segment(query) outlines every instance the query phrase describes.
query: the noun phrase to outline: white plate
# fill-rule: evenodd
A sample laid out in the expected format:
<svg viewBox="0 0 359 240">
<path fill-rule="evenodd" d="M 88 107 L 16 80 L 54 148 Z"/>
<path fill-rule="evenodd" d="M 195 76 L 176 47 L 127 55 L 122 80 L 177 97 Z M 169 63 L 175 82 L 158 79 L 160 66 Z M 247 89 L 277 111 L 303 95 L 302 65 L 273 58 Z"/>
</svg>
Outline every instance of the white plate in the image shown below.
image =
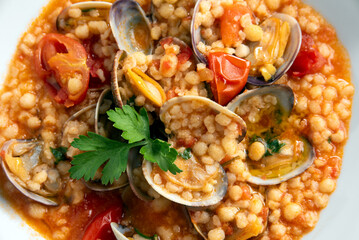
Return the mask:
<svg viewBox="0 0 359 240">
<path fill-rule="evenodd" d="M 304 237 L 304 239 L 328 240 L 349 239 L 359 239 L 359 222 L 358 218 L 359 210 L 359 203 L 358 205 L 359 193 L 358 181 L 359 175 L 359 162 L 357 159 L 359 155 L 359 131 L 358 127 L 359 121 L 359 96 L 357 92 L 354 98 L 353 114 L 351 124 L 349 141 L 346 147 L 341 175 L 338 182 L 337 189 L 330 199 L 329 205 L 322 213 L 319 222 L 314 230 L 309 234 Z M 3 81 L 8 64 L 15 49 L 18 39 L 26 29 L 32 18 L 36 17 L 40 9 L 48 0 L 0 0 L 0 28 L 1 32 L 0 43 L 0 82 Z M 358 91 L 359 77 L 359 0 L 306 0 L 326 17 L 330 23 L 334 25 L 340 38 L 348 50 L 351 56 L 353 73 L 352 76 Z M 11 239 L 43 239 L 27 226 L 21 220 L 0 196 L 0 240 Z"/>
</svg>

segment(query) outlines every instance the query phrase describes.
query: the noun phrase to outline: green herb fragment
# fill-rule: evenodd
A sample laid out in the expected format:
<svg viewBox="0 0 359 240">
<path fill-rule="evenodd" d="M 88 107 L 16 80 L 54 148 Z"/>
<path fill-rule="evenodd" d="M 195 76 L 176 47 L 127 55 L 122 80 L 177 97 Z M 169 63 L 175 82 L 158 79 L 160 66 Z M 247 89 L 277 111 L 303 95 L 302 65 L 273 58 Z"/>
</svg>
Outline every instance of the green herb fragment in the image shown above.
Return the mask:
<svg viewBox="0 0 359 240">
<path fill-rule="evenodd" d="M 70 177 L 77 179 L 83 178 L 87 181 L 94 178 L 97 170 L 104 164 L 101 180 L 103 184 L 113 183 L 114 180 L 119 178 L 126 169 L 130 148 L 141 146 L 140 152 L 146 160 L 158 164 L 163 171 L 170 171 L 173 175 L 182 171 L 173 163 L 177 159 L 178 152 L 173 148 L 171 148 L 169 143 L 158 139 L 153 140 L 150 136 L 150 132 L 148 116 L 146 110 L 142 107 L 138 114 L 133 107 L 126 105 L 121 108 L 107 111 L 107 115 L 112 122 L 114 127 L 122 131 L 122 137 L 129 143 L 109 139 L 94 133 L 88 131 L 88 136 L 80 136 L 70 144 L 74 147 L 85 152 L 75 156 L 72 162 L 73 166 L 70 170 Z"/>
<path fill-rule="evenodd" d="M 89 12 L 93 10 L 96 10 L 96 8 L 90 8 L 86 9 L 82 9 L 80 10 L 84 13 Z"/>
<path fill-rule="evenodd" d="M 50 147 L 50 149 L 52 153 L 55 158 L 55 164 L 57 164 L 61 161 L 67 160 L 66 159 L 66 153 L 68 149 L 69 148 L 63 147 L 54 148 Z"/>
<path fill-rule="evenodd" d="M 330 136 L 327 140 L 329 144 L 330 143 L 332 142 L 331 137 Z"/>
<path fill-rule="evenodd" d="M 142 233 L 137 229 L 135 227 L 135 232 L 143 238 L 148 239 L 157 240 L 158 239 L 158 235 L 156 234 L 155 234 L 152 236 L 148 236 Z"/>
<path fill-rule="evenodd" d="M 179 153 L 179 156 L 184 159 L 187 160 L 191 158 L 192 156 L 191 152 L 191 148 L 187 148 L 181 153 Z"/>
<path fill-rule="evenodd" d="M 284 146 L 285 146 L 285 143 L 280 143 L 278 139 L 272 139 L 268 141 L 267 142 L 267 152 L 266 150 L 265 156 L 270 156 L 274 154 L 272 153 L 279 153 L 280 149 Z"/>
</svg>

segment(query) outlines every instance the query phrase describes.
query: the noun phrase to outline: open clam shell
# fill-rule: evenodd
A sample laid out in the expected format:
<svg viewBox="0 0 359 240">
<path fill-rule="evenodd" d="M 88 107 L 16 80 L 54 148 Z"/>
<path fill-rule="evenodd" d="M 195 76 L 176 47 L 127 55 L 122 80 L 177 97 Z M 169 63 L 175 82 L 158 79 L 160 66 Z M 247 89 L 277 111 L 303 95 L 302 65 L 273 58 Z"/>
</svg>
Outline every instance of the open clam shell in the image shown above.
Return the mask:
<svg viewBox="0 0 359 240">
<path fill-rule="evenodd" d="M 153 42 L 151 37 L 150 28 L 150 23 L 147 18 L 145 13 L 139 4 L 134 0 L 119 0 L 112 4 L 110 11 L 110 25 L 114 36 L 118 45 L 119 49 L 124 51 L 128 54 L 131 54 L 135 52 L 142 52 L 147 55 L 152 53 L 153 49 Z"/>
<path fill-rule="evenodd" d="M 105 119 L 102 119 L 101 114 L 104 114 L 111 106 L 113 101 L 110 88 L 105 88 L 101 93 L 98 99 L 96 104 L 92 104 L 82 109 L 70 116 L 70 118 L 64 123 L 63 128 L 67 126 L 69 122 L 74 120 L 78 118 L 82 115 L 89 111 L 94 111 L 95 119 L 94 123 L 95 133 L 102 135 L 109 135 L 112 131 L 111 126 L 112 128 L 112 123 L 107 125 L 106 127 L 106 123 L 103 123 L 102 120 L 107 120 L 107 116 Z M 90 189 L 96 191 L 110 191 L 128 186 L 128 182 L 126 174 L 122 174 L 119 179 L 117 179 L 111 184 L 107 185 L 103 185 L 100 181 L 94 180 L 88 181 L 84 181 L 84 184 Z M 107 129 L 108 126 L 111 129 Z"/>
<path fill-rule="evenodd" d="M 147 181 L 156 192 L 168 199 L 186 206 L 199 207 L 214 205 L 223 199 L 227 190 L 228 180 L 225 172 L 218 162 L 205 166 L 200 163 L 196 156 L 192 155 L 193 156 L 186 160 L 178 157 L 175 163 L 184 172 L 174 175 L 168 172 L 164 172 L 151 162 L 144 161 L 142 167 L 143 173 Z M 219 114 L 223 114 L 233 122 L 237 123 L 238 129 L 238 142 L 244 138 L 246 131 L 246 126 L 243 120 L 237 115 L 225 108 L 207 98 L 195 96 L 184 96 L 170 99 L 162 107 L 160 111 L 160 119 L 166 124 L 166 115 L 172 108 L 182 104 L 191 104 L 194 109 L 207 109 L 215 115 Z M 158 175 L 167 182 L 160 183 L 154 178 Z M 178 186 L 169 190 L 167 187 L 168 183 Z"/>
<path fill-rule="evenodd" d="M 219 164 L 219 171 L 216 175 L 215 181 L 216 183 L 212 192 L 209 197 L 205 197 L 205 198 L 197 201 L 187 200 L 180 195 L 176 193 L 172 193 L 170 192 L 162 186 L 155 183 L 152 172 L 153 170 L 153 163 L 144 160 L 142 167 L 143 173 L 147 181 L 151 186 L 154 190 L 162 196 L 172 201 L 186 206 L 195 207 L 202 207 L 214 205 L 221 201 L 225 195 L 227 191 L 228 181 L 226 174 L 223 168 Z"/>
<path fill-rule="evenodd" d="M 261 96 L 268 95 L 272 95 L 276 97 L 280 108 L 283 110 L 283 118 L 288 118 L 293 108 L 294 104 L 294 94 L 292 90 L 289 86 L 276 84 L 278 85 L 264 86 L 266 87 L 264 87 L 251 90 L 239 95 L 230 102 L 226 107 L 231 111 L 236 112 L 236 110 L 242 103 L 248 99 L 258 95 Z"/>
<path fill-rule="evenodd" d="M 277 156 L 275 160 L 277 166 L 268 170 L 263 170 L 260 168 L 255 169 L 253 166 L 249 165 L 248 166 L 251 176 L 248 180 L 248 182 L 258 185 L 275 185 L 288 180 L 295 177 L 299 175 L 309 168 L 313 164 L 315 157 L 315 152 L 313 147 L 307 139 L 302 137 L 296 141 L 296 150 L 294 155 L 289 157 L 284 156 Z"/>
<path fill-rule="evenodd" d="M 135 179 L 135 175 L 134 171 L 138 168 L 142 170 L 142 165 L 143 159 L 142 155 L 140 155 L 137 149 L 131 149 L 129 153 L 129 157 L 127 166 L 126 171 L 128 178 L 129 183 L 132 190 L 135 195 L 140 199 L 144 201 L 153 201 L 151 200 L 155 199 L 146 192 L 139 187 L 138 184 Z"/>
<path fill-rule="evenodd" d="M 80 22 L 84 21 L 97 20 L 107 20 L 109 12 L 110 7 L 111 8 L 112 4 L 108 2 L 100 1 L 88 1 L 84 2 L 81 2 L 73 4 L 63 10 L 58 16 L 56 22 L 56 26 L 58 31 L 63 32 L 67 32 L 71 29 L 73 29 L 77 27 L 79 23 Z M 73 18 L 69 16 L 69 11 L 75 8 L 79 8 L 82 12 L 83 13 L 88 13 L 93 10 L 98 10 L 98 13 L 94 16 L 88 15 L 90 16 L 82 16 L 78 18 Z"/>
<path fill-rule="evenodd" d="M 289 38 L 282 57 L 283 58 L 283 62 L 280 66 L 276 71 L 274 75 L 272 75 L 271 79 L 267 81 L 264 80 L 263 77 L 249 76 L 247 82 L 253 85 L 263 86 L 272 84 L 282 77 L 285 73 L 289 70 L 293 63 L 300 50 L 302 39 L 302 34 L 300 26 L 296 19 L 286 14 L 276 13 L 268 19 L 264 21 L 268 21 L 272 18 L 276 18 L 280 20 L 289 24 L 290 29 L 290 33 Z"/>
<path fill-rule="evenodd" d="M 257 185 L 275 185 L 299 175 L 312 165 L 315 155 L 313 147 L 307 139 L 290 132 L 286 133 L 284 132 L 282 137 L 282 133 L 278 134 L 281 139 L 277 139 L 278 144 L 283 144 L 284 148 L 280 148 L 279 152 L 272 156 L 268 154 L 254 161 L 248 159 L 246 163 L 251 176 L 248 181 Z M 293 108 L 294 102 L 294 94 L 290 87 L 283 85 L 272 85 L 248 91 L 238 96 L 227 105 L 228 109 L 236 113 L 240 113 L 240 109 L 246 101 L 256 97 L 261 97 L 272 96 L 276 97 L 276 105 L 266 117 L 274 117 L 276 116 L 275 112 L 279 113 L 277 117 L 280 116 L 278 119 L 265 122 L 271 122 L 274 124 L 269 124 L 268 128 L 274 128 L 278 131 L 280 129 L 280 124 L 286 124 Z M 247 125 L 250 130 L 257 130 L 262 128 L 248 123 Z M 266 147 L 267 142 L 260 138 L 254 141 L 260 142 Z M 257 135 L 259 134 L 255 132 L 250 133 Z M 268 129 L 262 129 L 267 131 Z"/>
<path fill-rule="evenodd" d="M 1 150 L 1 157 L 2 159 L 1 164 L 4 171 L 7 177 L 12 184 L 23 194 L 29 198 L 33 200 L 41 203 L 45 205 L 53 206 L 57 206 L 59 204 L 56 199 L 53 193 L 51 193 L 44 189 L 34 192 L 28 189 L 24 181 L 25 179 L 29 178 L 29 173 L 40 161 L 40 155 L 43 149 L 43 143 L 34 139 L 24 140 L 16 140 L 15 139 L 5 142 Z M 12 172 L 16 170 L 16 173 Z"/>
</svg>

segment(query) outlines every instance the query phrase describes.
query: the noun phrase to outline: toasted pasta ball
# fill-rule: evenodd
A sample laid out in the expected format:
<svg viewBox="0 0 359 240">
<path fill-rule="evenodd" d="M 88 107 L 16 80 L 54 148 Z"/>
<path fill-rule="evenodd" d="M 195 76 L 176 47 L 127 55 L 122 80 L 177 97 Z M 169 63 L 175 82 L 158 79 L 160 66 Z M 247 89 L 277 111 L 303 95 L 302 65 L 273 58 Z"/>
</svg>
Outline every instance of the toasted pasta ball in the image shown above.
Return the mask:
<svg viewBox="0 0 359 240">
<path fill-rule="evenodd" d="M 230 187 L 229 188 L 228 193 L 230 198 L 234 201 L 238 201 L 242 196 L 242 194 L 243 192 L 241 187 L 237 185 L 234 186 Z"/>
<path fill-rule="evenodd" d="M 251 41 L 260 41 L 262 39 L 263 35 L 263 31 L 261 27 L 257 25 L 249 25 L 244 28 L 244 33 L 246 34 L 246 38 Z"/>
<path fill-rule="evenodd" d="M 206 154 L 208 148 L 207 144 L 201 141 L 198 142 L 194 145 L 192 151 L 193 149 L 193 153 L 198 156 L 202 156 Z"/>
<path fill-rule="evenodd" d="M 284 212 L 283 210 L 284 216 L 285 218 L 290 221 L 294 219 L 301 214 L 302 209 L 301 206 L 295 203 L 288 203 L 284 208 Z"/>
<path fill-rule="evenodd" d="M 241 229 L 245 228 L 248 224 L 248 220 L 246 216 L 243 212 L 239 212 L 235 217 L 237 227 Z"/>
<path fill-rule="evenodd" d="M 208 232 L 208 239 L 211 240 L 221 240 L 225 239 L 225 235 L 224 231 L 220 228 L 215 228 L 217 229 L 213 229 Z"/>
<path fill-rule="evenodd" d="M 223 222 L 229 222 L 234 220 L 235 216 L 238 211 L 239 210 L 235 207 L 223 207 L 218 210 L 218 215 L 222 223 Z"/>
<path fill-rule="evenodd" d="M 30 93 L 25 93 L 20 99 L 20 106 L 25 109 L 29 109 L 33 108 L 36 104 L 36 96 L 34 94 Z"/>
<path fill-rule="evenodd" d="M 209 146 L 208 150 L 209 156 L 211 156 L 214 160 L 218 162 L 222 160 L 225 156 L 225 153 L 222 147 L 221 146 L 214 143 L 213 143 Z"/>
<path fill-rule="evenodd" d="M 329 178 L 322 180 L 319 184 L 319 191 L 323 193 L 330 193 L 334 191 L 335 187 L 335 181 Z"/>
<path fill-rule="evenodd" d="M 254 198 L 254 199 L 250 201 L 249 210 L 254 213 L 257 214 L 261 212 L 263 207 L 263 204 L 260 199 L 256 198 Z"/>
<path fill-rule="evenodd" d="M 253 143 L 249 146 L 248 153 L 248 155 L 251 159 L 255 161 L 259 161 L 264 155 L 266 151 L 266 148 L 262 142 L 257 141 Z"/>
</svg>

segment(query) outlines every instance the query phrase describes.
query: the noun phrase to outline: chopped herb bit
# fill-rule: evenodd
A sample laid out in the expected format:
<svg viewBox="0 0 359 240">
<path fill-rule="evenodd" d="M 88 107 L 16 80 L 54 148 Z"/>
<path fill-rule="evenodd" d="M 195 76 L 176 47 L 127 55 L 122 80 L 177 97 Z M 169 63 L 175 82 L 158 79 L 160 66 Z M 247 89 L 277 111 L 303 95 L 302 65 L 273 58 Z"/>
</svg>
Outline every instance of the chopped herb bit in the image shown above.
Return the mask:
<svg viewBox="0 0 359 240">
<path fill-rule="evenodd" d="M 285 143 L 280 143 L 278 139 L 272 139 L 268 141 L 267 142 L 267 152 L 266 150 L 265 156 L 270 156 L 274 154 L 272 153 L 279 153 L 280 149 L 284 146 L 285 146 Z"/>
<path fill-rule="evenodd" d="M 192 156 L 191 152 L 191 148 L 187 148 L 181 153 L 179 153 L 179 156 L 184 159 L 187 160 L 191 158 Z"/>
<path fill-rule="evenodd" d="M 275 153 L 279 153 L 280 149 L 284 146 L 285 146 L 285 143 L 280 143 L 278 139 L 276 138 L 279 136 L 275 134 L 273 130 L 273 128 L 271 128 L 271 129 L 265 132 L 262 132 L 259 136 L 255 134 L 253 136 L 249 137 L 249 144 L 251 144 L 257 141 L 261 140 L 266 142 L 267 150 L 264 156 L 271 156 Z"/>
<path fill-rule="evenodd" d="M 106 138 L 93 132 L 88 132 L 88 136 L 81 135 L 70 144 L 74 147 L 85 152 L 75 156 L 72 162 L 73 166 L 70 170 L 70 177 L 77 179 L 83 178 L 87 181 L 94 178 L 96 171 L 104 164 L 101 180 L 103 184 L 113 183 L 114 180 L 119 178 L 122 173 L 126 170 L 129 152 L 131 148 L 140 146 L 140 152 L 146 160 L 158 164 L 163 171 L 170 171 L 173 175 L 182 171 L 173 163 L 177 157 L 178 153 L 175 149 L 170 147 L 170 144 L 159 139 L 152 139 L 150 136 L 150 130 L 148 116 L 146 110 L 142 107 L 138 114 L 133 107 L 126 105 L 118 109 L 106 111 L 110 121 L 114 122 L 113 126 L 122 131 L 122 138 L 128 141 L 128 143 Z"/>
<path fill-rule="evenodd" d="M 96 8 L 90 8 L 86 9 L 82 9 L 80 10 L 84 13 L 89 12 L 93 10 L 96 10 Z"/>
<path fill-rule="evenodd" d="M 63 147 L 54 148 L 50 147 L 50 149 L 52 153 L 55 158 L 55 164 L 57 164 L 61 161 L 66 160 L 66 153 L 68 149 L 69 148 Z"/>
<path fill-rule="evenodd" d="M 330 137 L 327 139 L 328 143 L 331 143 L 332 141 L 331 137 Z"/>
<path fill-rule="evenodd" d="M 142 233 L 137 229 L 135 227 L 135 232 L 143 238 L 148 239 L 157 240 L 158 239 L 158 235 L 156 234 L 155 234 L 152 236 L 148 236 Z"/>
</svg>

